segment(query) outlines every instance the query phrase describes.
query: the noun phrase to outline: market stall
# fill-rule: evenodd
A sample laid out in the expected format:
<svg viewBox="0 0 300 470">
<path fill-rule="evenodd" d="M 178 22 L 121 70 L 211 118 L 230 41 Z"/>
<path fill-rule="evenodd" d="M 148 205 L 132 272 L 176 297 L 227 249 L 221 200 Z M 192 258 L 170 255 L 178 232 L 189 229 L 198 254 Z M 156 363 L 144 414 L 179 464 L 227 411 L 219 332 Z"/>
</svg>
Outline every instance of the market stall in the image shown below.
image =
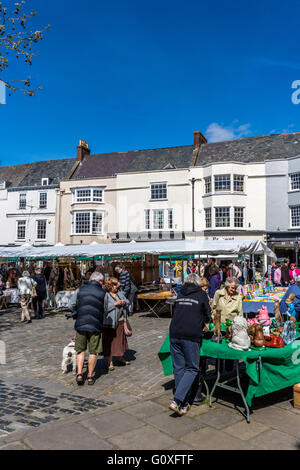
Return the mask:
<svg viewBox="0 0 300 470">
<path fill-rule="evenodd" d="M 280 288 L 274 287 L 268 280 L 267 283 L 263 283 L 260 285 L 243 286 L 241 294 L 243 295 L 243 314 L 255 313 L 264 306 L 267 308 L 269 314 L 274 314 L 274 305 L 276 301 L 280 302 L 288 288 Z M 250 286 L 250 290 L 246 289 Z"/>
<path fill-rule="evenodd" d="M 28 246 L 23 246 L 11 248 L 5 247 L 0 249 L 0 258 L 7 258 L 12 256 L 20 258 L 30 258 L 35 259 L 48 257 L 53 258 L 62 256 L 65 257 L 78 257 L 82 256 L 91 257 L 100 256 L 104 257 L 109 256 L 122 256 L 130 254 L 174 254 L 204 254 L 210 256 L 225 254 L 233 256 L 237 254 L 264 254 L 276 260 L 276 256 L 262 241 L 256 240 L 179 240 L 181 241 L 161 242 L 148 242 L 99 244 L 95 243 L 88 245 L 69 245 L 65 246 L 60 244 L 53 246 L 44 247 Z"/>
<path fill-rule="evenodd" d="M 20 302 L 20 296 L 19 289 L 17 288 L 9 288 L 11 289 L 7 289 L 3 290 L 3 295 L 5 296 L 7 305 L 8 304 L 19 304 Z"/>
<path fill-rule="evenodd" d="M 236 361 L 243 360 L 246 366 L 246 373 L 249 378 L 249 382 L 246 394 L 244 398 L 247 417 L 247 421 L 250 422 L 249 411 L 254 397 L 259 397 L 282 389 L 293 385 L 300 382 L 300 339 L 296 340 L 292 343 L 281 348 L 269 348 L 267 347 L 263 350 L 252 349 L 245 351 L 240 351 L 230 348 L 225 340 L 221 344 L 208 340 L 203 339 L 200 355 L 218 359 L 231 359 Z M 170 349 L 169 336 L 167 336 L 158 354 L 163 370 L 165 376 L 173 375 L 173 367 Z M 222 385 L 218 374 L 215 383 L 210 393 L 210 404 L 216 387 Z M 238 364 L 237 362 L 236 373 L 238 375 Z M 297 335 L 300 337 L 300 330 Z"/>
<path fill-rule="evenodd" d="M 142 301 L 146 304 L 149 313 L 153 313 L 157 318 L 159 318 L 159 314 L 165 306 L 166 301 L 176 299 L 176 294 L 174 294 L 170 291 L 164 291 L 166 292 L 161 291 L 163 292 L 151 292 L 139 294 L 137 295 L 138 300 L 144 300 Z"/>
<path fill-rule="evenodd" d="M 78 293 L 78 288 L 77 290 L 63 291 L 58 292 L 55 297 L 55 301 L 57 309 L 58 308 L 71 308 L 72 305 L 76 304 L 77 295 Z"/>
<path fill-rule="evenodd" d="M 121 263 L 130 258 L 134 259 L 138 255 L 142 256 L 141 262 L 135 264 L 140 268 L 142 283 L 145 279 L 145 273 L 149 273 L 148 281 L 159 280 L 158 255 L 167 254 L 171 259 L 173 254 L 182 258 L 182 265 L 178 262 L 178 269 L 182 271 L 177 283 L 184 281 L 184 274 L 183 270 L 184 260 L 187 255 L 207 256 L 230 255 L 234 257 L 237 255 L 242 256 L 260 254 L 276 258 L 275 254 L 262 242 L 258 240 L 185 240 L 176 241 L 168 242 L 140 242 L 99 244 L 94 242 L 89 245 L 64 245 L 59 243 L 54 246 L 39 247 L 26 244 L 18 247 L 5 247 L 0 249 L 0 258 L 8 259 L 12 257 L 25 263 L 29 260 L 51 260 L 54 268 L 54 263 L 61 273 L 54 274 L 54 285 L 51 291 L 54 296 L 60 291 L 68 292 L 66 285 L 71 290 L 77 287 L 72 278 L 72 273 L 78 259 L 98 260 L 103 268 L 109 264 L 109 275 L 113 275 L 112 270 L 115 262 Z M 57 260 L 65 259 L 65 265 L 58 265 Z M 161 302 L 163 299 L 152 299 Z M 168 296 L 162 301 L 169 300 Z M 50 288 L 52 281 L 50 278 Z M 64 297 L 65 293 L 60 295 Z"/>
</svg>

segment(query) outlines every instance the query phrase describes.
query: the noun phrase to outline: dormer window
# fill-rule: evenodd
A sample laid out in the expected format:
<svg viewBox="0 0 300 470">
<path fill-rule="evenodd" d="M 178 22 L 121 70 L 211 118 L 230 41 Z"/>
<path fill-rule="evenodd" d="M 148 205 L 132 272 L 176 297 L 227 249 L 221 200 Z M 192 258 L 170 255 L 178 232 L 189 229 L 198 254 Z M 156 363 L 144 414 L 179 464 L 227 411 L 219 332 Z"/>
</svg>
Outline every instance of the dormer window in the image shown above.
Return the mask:
<svg viewBox="0 0 300 470">
<path fill-rule="evenodd" d="M 42 186 L 48 186 L 49 184 L 49 178 L 42 178 L 41 183 Z"/>
<path fill-rule="evenodd" d="M 173 164 L 169 162 L 163 169 L 164 170 L 172 169 L 176 169 L 175 165 L 173 165 Z"/>
</svg>

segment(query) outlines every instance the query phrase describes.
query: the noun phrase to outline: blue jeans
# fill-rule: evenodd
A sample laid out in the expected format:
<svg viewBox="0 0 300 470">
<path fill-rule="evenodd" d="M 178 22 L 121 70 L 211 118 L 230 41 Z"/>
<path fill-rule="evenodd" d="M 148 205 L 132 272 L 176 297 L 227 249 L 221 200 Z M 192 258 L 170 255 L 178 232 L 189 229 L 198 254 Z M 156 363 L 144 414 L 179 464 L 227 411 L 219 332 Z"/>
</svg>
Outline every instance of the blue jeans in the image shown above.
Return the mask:
<svg viewBox="0 0 300 470">
<path fill-rule="evenodd" d="M 170 338 L 170 350 L 173 364 L 175 383 L 176 390 L 174 396 L 174 400 L 184 403 L 187 395 L 199 371 L 200 349 L 200 342 L 193 341 L 182 339 L 178 339 Z"/>
</svg>

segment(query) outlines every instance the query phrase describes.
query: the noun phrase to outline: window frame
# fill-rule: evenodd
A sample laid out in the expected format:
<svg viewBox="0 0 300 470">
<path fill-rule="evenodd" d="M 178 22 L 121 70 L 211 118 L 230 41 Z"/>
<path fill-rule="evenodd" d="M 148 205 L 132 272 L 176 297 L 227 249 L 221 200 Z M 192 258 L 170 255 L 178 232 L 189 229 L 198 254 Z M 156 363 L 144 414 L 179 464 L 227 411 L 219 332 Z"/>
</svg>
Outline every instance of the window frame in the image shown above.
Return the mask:
<svg viewBox="0 0 300 470">
<path fill-rule="evenodd" d="M 300 172 L 295 172 L 290 174 L 289 175 L 289 190 L 293 192 L 298 191 L 300 190 Z M 298 186 L 297 188 L 292 188 L 292 176 L 294 175 L 298 175 L 299 177 L 297 182 Z"/>
<path fill-rule="evenodd" d="M 170 230 L 174 230 L 174 212 L 172 208 L 168 208 L 167 211 L 167 229 Z"/>
<path fill-rule="evenodd" d="M 230 193 L 232 189 L 232 187 L 231 174 L 225 173 L 227 174 L 218 174 L 214 175 L 214 193 Z M 229 180 L 229 189 L 216 189 L 217 180 L 216 182 L 217 177 L 218 178 L 221 178 Z M 219 184 L 221 183 L 219 182 L 217 183 Z"/>
<path fill-rule="evenodd" d="M 17 220 L 16 223 L 16 240 L 18 241 L 22 241 L 26 240 L 26 220 Z M 24 224 L 24 237 L 22 238 L 18 236 L 19 234 L 19 225 L 20 223 Z"/>
<path fill-rule="evenodd" d="M 153 209 L 152 212 L 152 229 L 158 231 L 164 230 L 165 224 L 165 210 L 163 209 Z M 159 212 L 163 213 L 162 214 L 162 227 L 156 227 L 155 224 L 155 214 Z"/>
<path fill-rule="evenodd" d="M 36 241 L 45 241 L 47 238 L 47 219 L 40 219 L 36 220 Z M 45 224 L 45 237 L 43 238 L 39 237 L 39 224 L 40 222 L 44 222 Z"/>
<path fill-rule="evenodd" d="M 230 212 L 231 206 L 218 206 L 214 207 L 215 211 L 215 228 L 229 228 L 231 227 Z M 220 225 L 217 223 L 217 219 L 226 219 L 228 218 L 229 223 L 226 225 Z M 223 210 L 228 209 L 228 215 L 217 216 L 217 210 L 222 210 L 223 208 Z"/>
<path fill-rule="evenodd" d="M 151 213 L 150 209 L 145 209 L 144 212 L 144 224 L 145 230 L 151 230 Z"/>
<path fill-rule="evenodd" d="M 205 228 L 207 229 L 212 228 L 212 209 L 210 206 L 209 208 L 205 208 L 204 210 L 205 216 Z M 210 220 L 210 225 L 207 225 L 208 220 Z M 209 214 L 209 217 L 206 215 Z"/>
<path fill-rule="evenodd" d="M 235 174 L 233 174 L 233 192 L 236 193 L 245 193 L 245 175 Z M 242 190 L 239 190 L 235 188 L 236 178 L 242 178 Z"/>
<path fill-rule="evenodd" d="M 71 235 L 79 236 L 100 235 L 104 235 L 104 211 L 88 210 L 80 210 L 76 211 L 72 211 L 72 218 Z M 76 230 L 76 226 L 77 222 L 76 217 L 80 214 L 89 214 L 89 232 L 77 232 Z M 97 215 L 101 215 L 101 231 L 95 231 L 93 230 L 94 222 L 94 214 Z"/>
<path fill-rule="evenodd" d="M 234 206 L 233 223 L 233 228 L 245 228 L 245 207 L 238 206 Z M 242 212 L 242 225 L 236 225 L 236 220 L 241 217 L 236 215 L 236 210 L 241 210 Z"/>
<path fill-rule="evenodd" d="M 290 228 L 300 228 L 300 204 L 295 204 L 297 205 L 293 205 L 289 206 L 290 212 Z M 299 217 L 299 225 L 292 225 L 293 216 L 292 215 L 292 211 L 295 207 L 296 208 L 298 209 L 299 215 L 296 217 Z"/>
<path fill-rule="evenodd" d="M 23 193 L 19 193 L 18 204 L 18 208 L 19 210 L 23 210 L 26 209 L 27 205 L 27 193 L 21 192 Z M 25 196 L 25 202 L 24 207 L 21 207 L 21 196 Z"/>
<path fill-rule="evenodd" d="M 204 177 L 204 193 L 205 195 L 213 193 L 212 192 L 212 177 L 210 176 L 206 176 L 208 177 Z M 210 188 L 210 190 L 207 189 Z"/>
<path fill-rule="evenodd" d="M 38 205 L 39 209 L 47 209 L 48 205 L 48 192 L 44 191 L 40 191 L 38 194 Z M 45 206 L 41 206 L 41 195 L 44 194 L 46 195 L 46 204 Z"/>
<path fill-rule="evenodd" d="M 104 202 L 104 188 L 102 187 L 81 187 L 79 188 L 74 188 L 72 189 L 73 197 L 73 203 L 76 204 L 92 204 L 94 203 L 99 204 L 103 204 Z M 90 191 L 90 196 L 88 200 L 88 196 L 85 197 L 86 200 L 82 200 L 78 200 L 78 192 L 80 191 L 86 191 L 86 192 Z M 99 192 L 98 191 L 102 193 L 102 198 L 99 196 L 95 196 L 95 192 Z M 84 199 L 84 195 L 80 197 Z"/>
<path fill-rule="evenodd" d="M 150 183 L 150 201 L 158 201 L 167 200 L 168 198 L 168 183 L 166 182 L 157 182 L 153 183 Z M 155 188 L 153 190 L 153 186 L 156 186 L 154 185 L 161 186 L 165 185 L 165 197 L 159 197 L 153 198 L 153 192 L 154 190 L 163 192 L 164 191 L 163 189 Z"/>
</svg>

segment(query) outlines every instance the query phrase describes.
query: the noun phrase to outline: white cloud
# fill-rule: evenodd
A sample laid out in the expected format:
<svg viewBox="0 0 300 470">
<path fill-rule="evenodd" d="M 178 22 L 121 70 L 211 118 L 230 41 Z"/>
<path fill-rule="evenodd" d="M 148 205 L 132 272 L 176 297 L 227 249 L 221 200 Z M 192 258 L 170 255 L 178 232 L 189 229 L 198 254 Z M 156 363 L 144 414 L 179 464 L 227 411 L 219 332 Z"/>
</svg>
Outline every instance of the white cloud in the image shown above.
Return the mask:
<svg viewBox="0 0 300 470">
<path fill-rule="evenodd" d="M 277 134 L 288 133 L 292 133 L 295 126 L 294 124 L 289 124 L 286 128 L 281 129 L 281 130 L 273 129 L 268 133 L 272 134 Z"/>
<path fill-rule="evenodd" d="M 250 125 L 249 123 L 238 126 L 237 127 L 232 125 L 228 126 L 220 125 L 215 122 L 209 125 L 205 133 L 206 139 L 207 137 L 208 142 L 215 142 L 238 139 L 249 136 L 250 132 Z M 238 120 L 234 120 L 234 124 L 237 124 Z"/>
</svg>

